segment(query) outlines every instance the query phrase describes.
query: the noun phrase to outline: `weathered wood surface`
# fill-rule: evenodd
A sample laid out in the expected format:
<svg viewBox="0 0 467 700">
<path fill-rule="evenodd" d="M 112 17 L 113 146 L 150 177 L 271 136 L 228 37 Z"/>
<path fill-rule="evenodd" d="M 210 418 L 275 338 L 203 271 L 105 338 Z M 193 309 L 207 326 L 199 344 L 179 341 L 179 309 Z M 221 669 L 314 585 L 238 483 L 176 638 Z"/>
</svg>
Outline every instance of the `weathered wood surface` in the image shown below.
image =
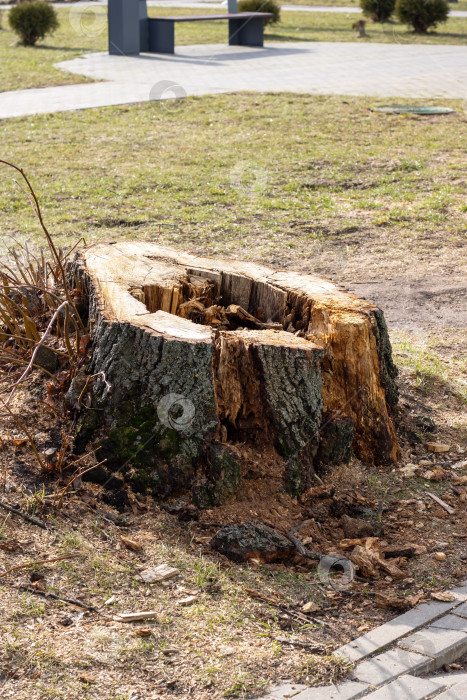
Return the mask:
<svg viewBox="0 0 467 700">
<path fill-rule="evenodd" d="M 273 444 L 304 486 L 313 459 L 332 461 L 349 452 L 349 439 L 357 456 L 373 464 L 392 463 L 399 454 L 394 424 L 397 396 L 391 350 L 383 314 L 375 305 L 337 288 L 333 283 L 317 276 L 271 269 L 250 263 L 200 258 L 150 243 L 96 244 L 80 251 L 70 270 L 86 288 L 93 342 L 92 372 L 104 372 L 111 391 L 102 380 L 97 383 L 92 408 L 82 421 L 78 439 L 84 444 L 98 426 L 106 427 L 108 452 L 121 463 L 127 462 L 141 486 L 149 486 L 162 495 L 195 483 L 198 461 L 210 444 L 248 441 L 258 445 Z M 179 417 L 163 419 L 167 395 L 180 396 Z"/>
</svg>

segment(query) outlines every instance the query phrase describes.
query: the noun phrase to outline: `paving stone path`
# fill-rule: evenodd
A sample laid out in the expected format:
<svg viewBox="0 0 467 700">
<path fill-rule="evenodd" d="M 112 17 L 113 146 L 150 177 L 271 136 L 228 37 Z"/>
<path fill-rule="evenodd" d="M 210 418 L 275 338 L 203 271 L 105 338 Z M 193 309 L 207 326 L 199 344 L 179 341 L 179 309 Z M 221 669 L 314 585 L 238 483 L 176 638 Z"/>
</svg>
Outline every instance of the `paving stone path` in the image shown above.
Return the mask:
<svg viewBox="0 0 467 700">
<path fill-rule="evenodd" d="M 373 700 L 425 700 L 430 697 L 439 700 L 467 700 L 467 672 L 435 673 L 445 665 L 452 663 L 467 653 L 467 580 L 461 586 L 452 590 L 454 600 L 450 602 L 434 602 L 422 604 L 334 651 L 334 656 L 351 661 L 356 665 L 347 679 L 338 685 L 309 688 L 298 684 L 285 683 L 271 690 L 262 700 L 282 700 L 292 697 L 296 700 L 351 700 L 364 697 Z"/>
<path fill-rule="evenodd" d="M 318 42 L 270 43 L 264 48 L 232 47 L 221 45 L 179 46 L 175 55 L 110 56 L 106 53 L 95 53 L 57 64 L 60 68 L 104 82 L 12 91 L 0 93 L 0 118 L 4 118 L 163 99 L 167 97 L 224 93 L 244 90 L 257 91 L 286 91 L 319 94 L 361 95 L 379 98 L 467 98 L 467 46 L 374 44 Z"/>
</svg>

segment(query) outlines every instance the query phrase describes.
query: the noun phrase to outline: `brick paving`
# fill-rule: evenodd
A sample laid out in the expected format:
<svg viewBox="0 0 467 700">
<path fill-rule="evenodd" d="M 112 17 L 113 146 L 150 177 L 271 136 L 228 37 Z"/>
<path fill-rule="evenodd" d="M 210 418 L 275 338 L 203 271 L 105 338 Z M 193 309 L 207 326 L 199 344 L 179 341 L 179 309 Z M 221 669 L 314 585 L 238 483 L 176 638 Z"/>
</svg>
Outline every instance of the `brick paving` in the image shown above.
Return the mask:
<svg viewBox="0 0 467 700">
<path fill-rule="evenodd" d="M 399 616 L 333 652 L 338 658 L 346 658 L 356 664 L 346 680 L 339 685 L 308 688 L 301 686 L 279 686 L 270 690 L 268 695 L 260 700 L 282 700 L 288 696 L 298 700 L 345 700 L 360 698 L 370 698 L 374 700 L 426 700 L 431 697 L 440 700 L 467 700 L 467 672 L 435 673 L 438 669 L 459 659 L 467 653 L 467 581 L 463 585 L 452 590 L 456 600 L 448 603 L 432 602 L 423 604 Z"/>
</svg>

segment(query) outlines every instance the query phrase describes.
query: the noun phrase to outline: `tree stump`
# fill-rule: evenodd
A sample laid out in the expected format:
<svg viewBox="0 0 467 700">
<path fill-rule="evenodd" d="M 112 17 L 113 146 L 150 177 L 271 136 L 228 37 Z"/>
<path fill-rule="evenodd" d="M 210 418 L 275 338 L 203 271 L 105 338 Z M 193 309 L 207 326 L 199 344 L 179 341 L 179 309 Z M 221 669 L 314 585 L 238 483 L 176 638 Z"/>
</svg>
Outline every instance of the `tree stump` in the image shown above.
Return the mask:
<svg viewBox="0 0 467 700">
<path fill-rule="evenodd" d="M 89 321 L 92 340 L 92 374 L 96 374 L 91 405 L 79 421 L 75 444 L 78 451 L 99 434 L 103 440 L 102 452 L 113 470 L 121 469 L 138 489 L 148 489 L 162 498 L 191 488 L 199 506 L 217 505 L 235 492 L 241 482 L 242 458 L 238 445 L 248 445 L 258 450 L 273 449 L 287 489 L 297 494 L 309 485 L 314 465 L 344 461 L 353 453 L 370 464 L 390 464 L 400 456 L 393 422 L 397 403 L 396 373 L 383 314 L 377 307 L 317 276 L 276 270 L 246 262 L 200 258 L 147 242 L 95 244 L 80 251 L 69 270 L 89 301 Z"/>
</svg>

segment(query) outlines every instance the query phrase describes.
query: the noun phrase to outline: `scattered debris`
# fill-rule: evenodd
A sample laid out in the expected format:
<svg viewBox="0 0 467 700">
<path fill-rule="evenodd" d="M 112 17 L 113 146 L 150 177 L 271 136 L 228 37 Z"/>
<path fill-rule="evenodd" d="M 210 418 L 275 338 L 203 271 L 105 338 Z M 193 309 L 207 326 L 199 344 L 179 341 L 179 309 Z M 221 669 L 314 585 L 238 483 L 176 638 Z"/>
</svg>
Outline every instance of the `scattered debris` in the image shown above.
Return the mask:
<svg viewBox="0 0 467 700">
<path fill-rule="evenodd" d="M 174 577 L 179 574 L 179 570 L 165 563 L 163 563 L 154 568 L 150 569 L 145 569 L 139 573 L 138 578 L 142 580 L 147 583 L 155 583 L 165 581 Z"/>
<path fill-rule="evenodd" d="M 381 552 L 378 538 L 366 538 L 364 546 L 357 545 L 352 552 L 350 559 L 355 565 L 362 575 L 366 578 L 374 579 L 379 577 L 379 569 L 381 569 L 395 579 L 402 579 L 406 576 L 394 563 L 385 561 L 384 556 Z"/>
<path fill-rule="evenodd" d="M 450 506 L 444 501 L 440 498 L 434 494 L 430 493 L 432 492 L 427 492 L 427 495 L 431 498 L 442 507 L 445 511 L 451 515 L 455 513 L 455 509 Z"/>
<path fill-rule="evenodd" d="M 455 470 L 466 468 L 467 468 L 467 458 L 466 460 L 462 460 L 455 463 L 451 465 L 451 468 Z"/>
<path fill-rule="evenodd" d="M 116 597 L 115 596 L 111 596 L 111 597 L 107 599 L 104 603 L 105 606 L 108 606 L 112 604 L 116 601 Z"/>
</svg>

